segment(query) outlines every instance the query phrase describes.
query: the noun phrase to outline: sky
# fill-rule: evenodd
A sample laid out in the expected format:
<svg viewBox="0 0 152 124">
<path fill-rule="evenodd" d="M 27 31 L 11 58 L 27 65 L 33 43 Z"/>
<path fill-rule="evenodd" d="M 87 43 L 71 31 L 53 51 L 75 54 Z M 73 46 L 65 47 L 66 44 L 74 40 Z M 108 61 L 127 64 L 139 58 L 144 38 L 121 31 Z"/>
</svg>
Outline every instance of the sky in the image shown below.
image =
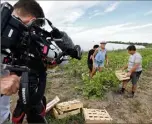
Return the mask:
<svg viewBox="0 0 152 124">
<path fill-rule="evenodd" d="M 93 47 L 91 46 L 96 43 L 100 43 L 100 41 L 120 41 L 129 42 L 127 41 L 136 42 L 145 42 L 152 43 L 152 1 L 41 1 L 39 0 L 37 1 L 43 9 L 46 17 L 47 18 L 52 22 L 54 26 L 61 30 L 65 31 L 72 39 L 75 44 L 77 44 L 81 45 L 82 49 L 87 50 Z M 9 1 L 10 0 L 2 0 L 2 2 L 6 1 L 13 5 L 17 1 L 13 0 Z M 48 29 L 48 27 L 46 24 L 46 29 Z"/>
</svg>

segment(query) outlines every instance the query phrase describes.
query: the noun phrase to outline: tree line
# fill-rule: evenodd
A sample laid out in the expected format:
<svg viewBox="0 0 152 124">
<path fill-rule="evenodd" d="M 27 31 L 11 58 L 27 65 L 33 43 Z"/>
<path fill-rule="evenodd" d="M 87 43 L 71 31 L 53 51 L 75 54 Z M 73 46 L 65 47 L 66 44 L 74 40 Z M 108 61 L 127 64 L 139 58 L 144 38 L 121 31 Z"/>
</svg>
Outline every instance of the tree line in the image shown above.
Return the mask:
<svg viewBox="0 0 152 124">
<path fill-rule="evenodd" d="M 147 47 L 152 47 L 152 43 L 148 43 L 136 42 L 132 42 L 128 41 L 130 42 L 117 41 L 107 41 L 107 43 L 113 43 L 124 44 L 128 44 L 141 45 Z"/>
</svg>

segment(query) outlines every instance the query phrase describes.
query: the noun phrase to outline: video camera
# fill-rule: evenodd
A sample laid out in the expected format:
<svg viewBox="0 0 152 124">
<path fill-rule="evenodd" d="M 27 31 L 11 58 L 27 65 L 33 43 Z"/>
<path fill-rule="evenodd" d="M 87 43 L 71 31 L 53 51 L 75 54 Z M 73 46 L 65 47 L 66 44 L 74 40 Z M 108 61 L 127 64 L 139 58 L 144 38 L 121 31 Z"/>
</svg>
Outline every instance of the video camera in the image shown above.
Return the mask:
<svg viewBox="0 0 152 124">
<path fill-rule="evenodd" d="M 27 25 L 29 26 L 24 25 L 20 19 L 15 17 L 11 15 L 13 11 L 13 7 L 8 3 L 3 3 L 1 6 L 1 43 L 2 53 L 6 53 L 6 49 L 10 49 L 11 53 L 17 55 L 17 59 L 25 61 L 30 61 L 26 59 L 28 58 L 27 57 L 36 59 L 38 58 L 42 58 L 46 60 L 50 58 L 52 59 L 56 59 L 57 62 L 61 62 L 63 60 L 59 61 L 62 56 L 66 55 L 70 55 L 72 58 L 81 59 L 81 48 L 77 44 L 75 47 L 71 39 L 66 33 L 55 28 L 49 20 L 44 18 L 39 18 Z M 40 21 L 38 20 L 46 20 L 52 29 L 52 31 L 48 32 L 45 30 L 36 25 L 36 21 Z M 55 46 L 55 49 L 52 49 L 51 46 Z M 33 57 L 29 55 L 33 54 Z M 57 53 L 56 49 L 57 50 L 59 51 Z"/>
<path fill-rule="evenodd" d="M 44 18 L 40 18 L 36 19 L 29 24 L 27 25 L 23 24 L 23 22 L 18 18 L 12 15 L 13 9 L 13 7 L 8 3 L 6 2 L 2 4 L 1 5 L 1 53 L 6 55 L 6 56 L 3 61 L 3 64 L 1 64 L 3 69 L 8 69 L 11 71 L 22 72 L 21 85 L 23 103 L 27 105 L 29 95 L 28 92 L 28 75 L 24 72 L 29 72 L 33 71 L 35 73 L 42 72 L 40 71 L 45 71 L 47 65 L 56 62 L 54 63 L 60 64 L 63 60 L 64 62 L 63 57 L 67 55 L 71 56 L 72 58 L 81 59 L 81 49 L 79 45 L 74 45 L 71 39 L 64 31 L 60 31 L 55 27 L 52 24 L 48 19 Z M 49 25 L 52 30 L 53 31 L 49 32 L 43 29 L 36 24 L 37 21 L 47 21 Z"/>
</svg>

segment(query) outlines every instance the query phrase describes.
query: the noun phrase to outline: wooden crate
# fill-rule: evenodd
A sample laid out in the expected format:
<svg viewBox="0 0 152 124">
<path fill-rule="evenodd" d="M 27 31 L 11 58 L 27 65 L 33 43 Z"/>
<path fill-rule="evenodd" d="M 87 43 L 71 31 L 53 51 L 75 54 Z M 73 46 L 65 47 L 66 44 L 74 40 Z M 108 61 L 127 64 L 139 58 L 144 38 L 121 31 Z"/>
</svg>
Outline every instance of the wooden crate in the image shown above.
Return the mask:
<svg viewBox="0 0 152 124">
<path fill-rule="evenodd" d="M 91 109 L 83 108 L 83 110 L 85 121 L 86 124 L 98 124 L 107 123 L 111 123 L 112 119 L 108 113 L 104 108 L 103 110 L 97 109 Z"/>
<path fill-rule="evenodd" d="M 60 100 L 57 95 L 53 100 L 48 103 L 46 107 L 46 112 L 50 111 Z"/>
<path fill-rule="evenodd" d="M 83 108 L 83 103 L 78 100 L 75 100 L 71 101 L 59 103 L 56 105 L 56 108 L 63 112 L 71 110 L 80 109 L 78 108 Z"/>
<path fill-rule="evenodd" d="M 121 81 L 130 79 L 130 77 L 128 77 L 126 72 L 120 71 L 116 71 L 115 74 L 117 78 Z"/>
<path fill-rule="evenodd" d="M 59 111 L 55 108 L 53 108 L 53 113 L 56 119 L 61 119 L 65 118 L 69 116 L 75 115 L 79 113 L 80 113 L 80 109 L 72 110 L 74 111 L 64 112 L 63 114 L 58 112 Z"/>
</svg>

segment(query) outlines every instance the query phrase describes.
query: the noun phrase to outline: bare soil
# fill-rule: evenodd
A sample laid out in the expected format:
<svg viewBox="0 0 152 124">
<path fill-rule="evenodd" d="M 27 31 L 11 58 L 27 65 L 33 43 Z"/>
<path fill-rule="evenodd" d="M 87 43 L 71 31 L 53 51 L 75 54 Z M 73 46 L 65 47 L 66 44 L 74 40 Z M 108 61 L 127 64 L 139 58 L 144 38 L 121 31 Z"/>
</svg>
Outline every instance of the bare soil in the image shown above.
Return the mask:
<svg viewBox="0 0 152 124">
<path fill-rule="evenodd" d="M 52 100 L 55 96 L 59 97 L 61 101 L 73 100 L 74 99 L 79 99 L 83 102 L 84 106 L 84 107 L 91 108 L 96 108 L 101 109 L 105 108 L 113 119 L 114 124 L 115 123 L 136 123 L 140 124 L 147 123 L 152 123 L 152 67 L 148 69 L 149 70 L 143 72 L 138 82 L 138 86 L 137 91 L 134 98 L 129 98 L 125 97 L 130 93 L 131 89 L 131 84 L 130 82 L 127 88 L 127 92 L 123 95 L 119 95 L 113 91 L 108 92 L 103 100 L 91 100 L 83 97 L 81 91 L 77 90 L 76 89 L 77 86 L 81 86 L 83 82 L 81 80 L 74 77 L 68 78 L 70 77 L 62 72 L 52 73 L 48 74 L 47 84 L 46 93 L 46 97 L 48 102 Z M 12 111 L 15 106 L 15 105 L 17 97 L 18 96 L 14 95 L 11 101 L 12 105 L 11 109 Z M 82 122 L 80 123 L 76 123 L 79 124 L 83 124 Z M 58 123 L 53 123 L 56 124 Z"/>
</svg>

